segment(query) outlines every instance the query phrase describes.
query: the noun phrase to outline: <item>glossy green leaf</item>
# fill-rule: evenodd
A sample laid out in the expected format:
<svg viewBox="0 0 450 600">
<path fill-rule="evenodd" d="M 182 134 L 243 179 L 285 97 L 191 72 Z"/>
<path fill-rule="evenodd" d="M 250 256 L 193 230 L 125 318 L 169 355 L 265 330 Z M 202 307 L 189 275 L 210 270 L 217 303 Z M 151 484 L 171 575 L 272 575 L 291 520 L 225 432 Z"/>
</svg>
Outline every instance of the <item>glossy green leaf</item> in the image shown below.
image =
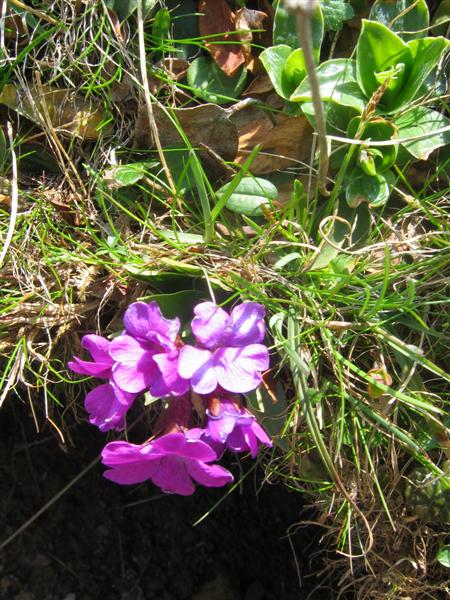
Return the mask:
<svg viewBox="0 0 450 600">
<path fill-rule="evenodd" d="M 380 101 L 379 107 L 386 112 L 392 111 L 401 105 L 399 97 L 413 70 L 413 56 L 410 48 L 400 37 L 391 31 L 383 24 L 363 19 L 361 32 L 356 49 L 356 58 L 357 66 L 356 73 L 358 83 L 368 98 L 379 89 L 382 84 L 387 81 L 387 88 Z"/>
<path fill-rule="evenodd" d="M 183 322 L 188 322 L 192 319 L 194 306 L 200 302 L 205 295 L 204 291 L 196 290 L 183 290 L 178 292 L 161 294 L 155 294 L 144 297 L 147 302 L 153 301 L 157 302 L 165 318 L 172 319 L 178 317 Z"/>
<path fill-rule="evenodd" d="M 360 146 L 358 150 L 358 164 L 366 174 L 371 175 L 384 172 L 394 165 L 398 151 L 398 145 L 394 144 L 390 146 L 373 147 L 369 145 L 367 146 Z M 384 141 L 397 137 L 397 129 L 395 125 L 381 117 L 377 117 L 366 123 L 363 131 L 359 138 L 363 140 Z M 347 132 L 348 138 L 354 138 L 361 123 L 361 118 L 357 117 L 350 122 Z"/>
<path fill-rule="evenodd" d="M 442 37 L 428 37 L 408 42 L 408 47 L 413 58 L 413 69 L 408 79 L 403 88 L 396 107 L 402 107 L 420 94 L 421 88 L 427 78 L 435 69 L 442 58 L 444 53 L 450 46 L 450 42 Z"/>
<path fill-rule="evenodd" d="M 446 35 L 450 24 L 450 0 L 442 0 L 436 10 L 433 16 L 431 32 L 435 35 L 444 36 Z"/>
<path fill-rule="evenodd" d="M 250 177 L 244 177 L 236 187 L 226 203 L 226 207 L 233 212 L 248 216 L 262 216 L 261 205 L 270 206 L 271 201 L 275 200 L 278 194 L 277 188 L 270 182 L 262 178 Z M 220 188 L 216 193 L 219 202 L 222 194 L 226 192 L 231 182 Z"/>
<path fill-rule="evenodd" d="M 114 11 L 122 21 L 126 19 L 137 9 L 137 5 L 139 0 L 105 0 L 106 6 Z M 151 11 L 157 3 L 157 0 L 142 0 L 142 10 L 144 18 L 148 17 Z"/>
<path fill-rule="evenodd" d="M 300 49 L 292 50 L 289 46 L 283 45 L 279 45 L 268 48 L 261 53 L 259 57 L 269 76 L 277 94 L 287 100 L 298 85 L 304 78 L 306 74 L 306 70 L 304 62 L 303 51 Z"/>
<path fill-rule="evenodd" d="M 321 6 L 324 19 L 324 24 L 325 30 L 329 30 L 338 31 L 342 29 L 344 21 L 353 18 L 354 14 L 354 11 L 351 5 L 345 0 L 321 0 Z"/>
<path fill-rule="evenodd" d="M 345 137 L 348 125 L 352 119 L 356 117 L 360 112 L 351 107 L 340 104 L 332 101 L 323 102 L 324 115 L 327 133 L 331 135 L 336 135 Z M 316 127 L 314 105 L 310 102 L 308 102 L 301 104 L 302 113 L 303 112 L 314 129 Z"/>
<path fill-rule="evenodd" d="M 176 56 L 180 58 L 191 59 L 198 55 L 198 43 L 195 41 L 200 37 L 199 26 L 199 20 L 197 10 L 198 3 L 193 0 L 165 0 L 164 5 L 170 11 L 172 26 L 172 35 L 174 42 Z M 182 41 L 177 42 L 178 39 Z"/>
<path fill-rule="evenodd" d="M 438 148 L 450 143 L 450 123 L 450 119 L 438 112 L 425 107 L 416 107 L 406 113 L 396 120 L 395 123 L 398 129 L 398 136 L 400 139 L 418 136 L 425 136 L 420 139 L 402 144 L 414 157 L 420 160 L 426 160 L 432 151 Z M 446 132 L 433 133 L 446 127 L 449 128 Z"/>
<path fill-rule="evenodd" d="M 237 72 L 230 78 L 224 73 L 213 59 L 205 56 L 195 59 L 191 64 L 187 72 L 187 78 L 189 86 L 193 87 L 193 92 L 199 97 L 208 102 L 219 104 L 223 104 L 232 102 L 236 100 L 244 88 L 248 71 L 243 67 L 239 68 Z"/>
<path fill-rule="evenodd" d="M 294 49 L 302 47 L 298 34 L 296 20 L 295 16 L 287 11 L 283 4 L 279 2 L 276 8 L 273 31 L 273 41 L 275 45 L 284 44 Z M 311 21 L 312 29 L 312 36 L 314 52 L 316 60 L 319 61 L 320 49 L 322 44 L 324 33 L 324 21 L 321 9 L 319 5 Z"/>
<path fill-rule="evenodd" d="M 450 545 L 446 545 L 441 547 L 438 551 L 436 555 L 436 559 L 439 563 L 448 568 L 450 568 Z"/>
<path fill-rule="evenodd" d="M 104 181 L 109 187 L 120 188 L 136 184 L 139 181 L 147 174 L 149 170 L 157 165 L 157 162 L 138 162 L 129 164 L 114 166 L 107 170 L 104 175 Z"/>
<path fill-rule="evenodd" d="M 337 59 L 322 63 L 317 69 L 317 77 L 319 82 L 321 97 L 323 101 L 333 101 L 342 105 L 351 107 L 360 113 L 364 110 L 365 105 L 367 101 L 357 82 L 356 75 L 356 61 L 349 59 Z M 305 79 L 292 94 L 290 100 L 308 102 L 312 101 L 312 93 L 308 79 Z"/>
<path fill-rule="evenodd" d="M 166 8 L 162 8 L 157 11 L 153 21 L 152 34 L 153 40 L 155 44 L 161 45 L 164 40 L 168 38 L 170 29 L 171 21 L 170 11 Z"/>
<path fill-rule="evenodd" d="M 355 167 L 350 174 L 348 183 L 345 192 L 347 202 L 350 207 L 354 208 L 359 206 L 360 204 L 365 203 L 372 207 L 378 207 L 384 205 L 388 200 L 391 191 L 386 174 L 377 174 L 373 176 L 367 174 L 359 167 Z"/>
<path fill-rule="evenodd" d="M 7 152 L 6 139 L 2 128 L 0 128 L 0 170 L 3 169 L 4 164 L 6 160 Z"/>
<path fill-rule="evenodd" d="M 398 33 L 402 39 L 406 41 L 427 35 L 425 29 L 429 26 L 429 12 L 426 0 L 376 0 L 370 12 L 369 19 L 385 25 L 393 31 Z M 411 33 L 402 33 L 404 32 L 413 32 Z"/>
</svg>

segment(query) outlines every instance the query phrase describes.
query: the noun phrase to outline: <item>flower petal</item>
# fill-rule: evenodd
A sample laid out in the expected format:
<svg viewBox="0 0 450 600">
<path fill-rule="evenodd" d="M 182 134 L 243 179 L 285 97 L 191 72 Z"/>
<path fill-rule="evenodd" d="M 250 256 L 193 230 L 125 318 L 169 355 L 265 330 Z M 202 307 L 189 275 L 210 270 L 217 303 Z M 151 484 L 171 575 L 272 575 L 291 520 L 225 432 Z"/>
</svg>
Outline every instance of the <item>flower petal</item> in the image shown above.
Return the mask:
<svg viewBox="0 0 450 600">
<path fill-rule="evenodd" d="M 178 334 L 180 323 L 178 318 L 171 320 L 164 318 L 156 301 L 153 301 L 148 304 L 143 302 L 138 302 L 131 304 L 125 313 L 123 321 L 125 326 L 126 332 L 132 336 L 159 344 L 165 349 L 171 349 Z"/>
<path fill-rule="evenodd" d="M 124 418 L 129 407 L 134 400 L 135 395 L 126 395 L 128 403 L 124 403 L 125 397 L 114 385 L 108 383 L 95 387 L 86 396 L 84 405 L 86 410 L 89 414 L 89 419 L 91 423 L 99 427 L 100 431 L 105 432 L 112 429 L 123 429 L 124 423 Z"/>
<path fill-rule="evenodd" d="M 181 377 L 185 379 L 190 379 L 195 372 L 210 359 L 212 353 L 208 350 L 200 349 L 189 345 L 184 345 L 180 351 L 178 361 L 178 372 Z"/>
<path fill-rule="evenodd" d="M 266 370 L 269 365 L 269 357 L 267 348 L 260 344 L 254 344 L 239 348 L 224 348 L 217 350 L 214 354 L 213 358 L 215 365 L 215 371 L 219 385 L 226 390 L 235 393 L 246 393 L 256 388 L 261 383 L 261 376 L 260 372 Z"/>
<path fill-rule="evenodd" d="M 195 316 L 191 325 L 192 331 L 198 342 L 207 348 L 211 348 L 218 344 L 229 319 L 228 313 L 212 302 L 204 302 L 197 305 L 194 309 Z"/>
<path fill-rule="evenodd" d="M 112 366 L 113 361 L 109 354 L 109 349 L 111 342 L 105 338 L 94 334 L 91 334 L 83 336 L 82 343 L 83 348 L 88 350 L 95 362 L 102 363 L 108 363 Z"/>
<path fill-rule="evenodd" d="M 160 459 L 158 468 L 152 476 L 152 480 L 154 484 L 161 488 L 163 492 L 169 493 L 173 493 L 185 496 L 191 495 L 195 492 L 195 487 L 189 475 L 184 460 L 174 456 L 166 456 Z"/>
<path fill-rule="evenodd" d="M 233 475 L 227 470 L 221 466 L 216 464 L 209 465 L 199 461 L 187 461 L 186 464 L 187 470 L 189 474 L 195 481 L 204 486 L 209 487 L 221 487 L 234 481 Z"/>
<path fill-rule="evenodd" d="M 226 346 L 240 347 L 250 344 L 255 344 L 260 342 L 264 339 L 265 333 L 265 326 L 264 322 L 265 310 L 264 306 L 255 302 L 245 302 L 233 308 L 223 337 L 221 341 L 221 345 Z"/>
<path fill-rule="evenodd" d="M 104 477 L 118 484 L 127 485 L 141 483 L 152 478 L 155 473 L 158 469 L 158 462 L 146 462 L 144 459 L 139 462 L 131 463 L 118 466 L 103 473 Z"/>
<path fill-rule="evenodd" d="M 156 363 L 160 373 L 160 377 L 156 378 L 151 387 L 151 392 L 154 397 L 161 397 L 170 395 L 175 396 L 179 396 L 185 394 L 188 390 L 190 386 L 189 380 L 181 377 L 178 373 L 178 352 L 167 354 L 158 354 L 153 356 L 153 359 Z"/>
<path fill-rule="evenodd" d="M 121 335 L 111 342 L 110 352 L 112 357 L 117 361 L 112 370 L 112 378 L 115 384 L 124 391 L 131 393 L 139 393 L 150 386 L 153 380 L 159 376 L 159 371 L 156 364 L 153 359 L 154 350 L 148 349 L 141 343 L 130 336 L 126 335 Z"/>
<path fill-rule="evenodd" d="M 188 438 L 182 433 L 171 433 L 162 436 L 152 441 L 152 446 L 155 452 L 168 455 L 171 454 L 183 458 L 201 460 L 205 462 L 210 462 L 216 459 L 216 455 L 209 445 L 202 441 Z"/>
<path fill-rule="evenodd" d="M 85 361 L 78 358 L 79 357 L 74 357 L 73 360 L 68 362 L 68 367 L 73 371 L 78 374 L 92 376 L 100 378 L 110 378 L 111 374 L 111 363 L 101 363 Z"/>
<path fill-rule="evenodd" d="M 214 417 L 209 415 L 207 426 L 207 431 L 212 440 L 223 443 L 234 428 L 236 423 L 237 415 L 233 415 L 225 413 L 218 417 Z"/>
</svg>

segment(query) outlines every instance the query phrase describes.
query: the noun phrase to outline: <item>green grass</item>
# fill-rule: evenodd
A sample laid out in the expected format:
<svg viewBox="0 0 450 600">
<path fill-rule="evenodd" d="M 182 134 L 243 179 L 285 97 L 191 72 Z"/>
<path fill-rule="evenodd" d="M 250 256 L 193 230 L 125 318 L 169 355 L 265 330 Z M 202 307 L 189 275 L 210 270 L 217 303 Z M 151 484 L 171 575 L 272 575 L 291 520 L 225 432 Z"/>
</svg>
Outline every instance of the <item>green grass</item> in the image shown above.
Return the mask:
<svg viewBox="0 0 450 600">
<path fill-rule="evenodd" d="M 266 305 L 272 349 L 272 368 L 280 410 L 275 416 L 269 398 L 262 399 L 262 417 L 276 439 L 273 452 L 262 459 L 268 481 L 280 481 L 296 492 L 308 494 L 317 509 L 317 518 L 327 526 L 327 540 L 344 554 L 342 561 L 329 561 L 328 570 L 352 568 L 361 580 L 360 594 L 411 594 L 432 588 L 435 581 L 418 572 L 414 577 L 396 561 L 411 557 L 417 531 L 429 541 L 428 563 L 447 532 L 444 524 L 426 528 L 412 519 L 401 493 L 413 466 L 424 465 L 437 479 L 447 475 L 450 456 L 448 401 L 448 290 L 449 262 L 447 157 L 436 154 L 427 164 L 424 179 L 415 184 L 406 168 L 397 168 L 397 192 L 383 209 L 357 209 L 360 231 L 348 238 L 355 216 L 343 211 L 341 221 L 322 221 L 327 202 L 316 195 L 308 199 L 298 185 L 291 201 L 257 220 L 233 215 L 225 207 L 227 197 L 215 198 L 219 183 L 210 180 L 197 153 L 175 121 L 188 150 L 186 166 L 172 171 L 177 193 L 173 194 L 155 149 L 133 149 L 133 121 L 142 87 L 139 83 L 139 45 L 132 18 L 123 27 L 128 42 L 121 46 L 102 3 L 96 1 L 77 14 L 52 14 L 58 25 L 41 21 L 25 48 L 8 46 L 8 67 L 2 67 L 2 81 L 22 89 L 34 86 L 32 70 L 38 68 L 42 82 L 69 88 L 99 104 L 115 127 L 112 137 L 101 133 L 97 142 L 56 134 L 48 124 L 41 130 L 12 110 L 4 113 L 15 129 L 15 153 L 19 158 L 19 205 L 12 238 L 2 269 L 0 303 L 0 402 L 28 402 L 40 429 L 48 421 L 60 437 L 75 419 L 84 419 L 82 386 L 73 382 L 64 364 L 79 351 L 81 334 L 96 330 L 109 335 L 120 329 L 120 318 L 128 303 L 138 298 L 196 291 L 207 297 L 209 285 L 221 303 L 250 298 Z M 138 183 L 115 189 L 103 176 L 114 163 L 159 161 Z M 41 132 L 36 150 L 60 173 L 28 171 L 21 166 L 22 143 Z M 162 71 L 153 71 L 164 88 L 157 100 L 169 108 L 173 93 L 180 93 L 180 103 L 189 103 L 189 88 Z M 11 218 L 8 204 L 0 204 L 0 237 L 5 241 Z M 257 147 L 242 166 L 235 165 L 234 187 L 251 170 Z M 6 141 L 3 177 L 11 176 L 11 152 Z M 117 101 L 117 82 L 126 87 L 130 99 Z M 386 552 L 387 540 L 398 540 L 397 556 Z M 59 43 L 66 49 L 67 58 L 58 63 Z M 166 40 L 161 54 L 169 53 L 176 43 Z M 200 38 L 179 40 L 198 48 Z M 156 49 L 146 46 L 147 56 L 155 56 Z M 248 235 L 249 225 L 257 235 Z M 379 587 L 371 587 L 374 577 Z"/>
</svg>

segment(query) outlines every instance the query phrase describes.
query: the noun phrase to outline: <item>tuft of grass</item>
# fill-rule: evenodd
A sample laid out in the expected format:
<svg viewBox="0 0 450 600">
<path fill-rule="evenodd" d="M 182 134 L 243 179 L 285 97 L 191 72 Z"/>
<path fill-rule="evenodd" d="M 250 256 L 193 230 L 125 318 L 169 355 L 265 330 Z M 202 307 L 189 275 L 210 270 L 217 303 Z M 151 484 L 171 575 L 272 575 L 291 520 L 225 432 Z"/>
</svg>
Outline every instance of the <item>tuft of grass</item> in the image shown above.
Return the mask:
<svg viewBox="0 0 450 600">
<path fill-rule="evenodd" d="M 0 316 L 0 405 L 7 400 L 28 403 L 38 429 L 50 425 L 64 442 L 71 422 L 84 419 L 81 385 L 74 385 L 64 365 L 79 349 L 81 335 L 91 331 L 114 334 L 126 305 L 139 298 L 192 290 L 208 296 L 208 284 L 222 303 L 244 298 L 264 303 L 267 309 L 272 350 L 275 408 L 268 394 L 255 407 L 275 437 L 275 451 L 262 459 L 267 481 L 278 481 L 311 499 L 328 544 L 338 549 L 339 558 L 324 560 L 324 581 L 340 579 L 340 594 L 353 590 L 359 598 L 429 597 L 449 589 L 434 558 L 448 531 L 445 524 L 426 525 L 409 510 L 403 491 L 414 468 L 422 464 L 435 479 L 449 477 L 450 450 L 448 366 L 449 198 L 448 159 L 443 151 L 420 172 L 397 168 L 396 194 L 383 210 L 358 209 L 357 222 L 334 216 L 324 219 L 318 194 L 305 194 L 297 181 L 291 201 L 267 211 L 263 218 L 237 217 L 225 209 L 227 198 L 215 199 L 218 182 L 211 180 L 170 108 L 194 102 L 188 86 L 175 80 L 164 68 L 149 68 L 158 92 L 143 88 L 140 71 L 143 64 L 134 14 L 118 28 L 102 1 L 85 4 L 63 2 L 42 8 L 47 20 L 31 11 L 27 17 L 29 39 L 26 46 L 16 41 L 5 46 L 0 86 L 12 85 L 29 100 L 35 118 L 2 108 L 14 131 L 13 152 L 7 148 L 0 175 L 10 179 L 13 153 L 17 158 L 19 196 L 13 231 L 1 273 Z M 44 83 L 65 90 L 101 108 L 104 117 L 96 140 L 86 140 L 60 131 L 35 101 Z M 162 148 L 166 168 L 156 148 L 134 148 L 135 118 L 146 95 L 163 107 L 186 146 L 184 160 L 170 160 L 176 149 Z M 204 48 L 200 38 L 162 39 L 156 49 L 149 33 L 144 37 L 147 65 L 184 47 Z M 120 186 L 106 176 L 112 167 L 140 162 L 154 163 L 134 185 Z M 7 202 L 0 204 L 0 240 L 6 240 L 12 214 Z M 248 172 L 260 148 L 255 148 L 242 166 L 235 165 L 234 187 Z M 313 163 L 300 172 L 314 180 L 316 171 Z M 343 229 L 339 243 L 336 237 L 339 224 Z"/>
</svg>

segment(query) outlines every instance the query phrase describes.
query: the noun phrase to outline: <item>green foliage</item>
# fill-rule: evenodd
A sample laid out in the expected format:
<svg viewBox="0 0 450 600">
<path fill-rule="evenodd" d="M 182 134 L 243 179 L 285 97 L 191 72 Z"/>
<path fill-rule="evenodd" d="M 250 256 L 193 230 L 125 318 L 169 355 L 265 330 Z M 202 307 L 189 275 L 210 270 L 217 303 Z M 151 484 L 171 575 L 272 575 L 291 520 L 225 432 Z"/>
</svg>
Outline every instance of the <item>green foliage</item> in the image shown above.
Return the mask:
<svg viewBox="0 0 450 600">
<path fill-rule="evenodd" d="M 236 186 L 226 202 L 226 206 L 229 210 L 238 214 L 249 216 L 260 216 L 263 214 L 261 206 L 270 206 L 271 201 L 275 200 L 278 194 L 277 188 L 270 182 L 262 178 L 250 177 L 245 177 Z M 231 184 L 227 184 L 216 192 L 218 199 L 227 192 Z"/>
<path fill-rule="evenodd" d="M 381 23 L 399 34 L 405 41 L 425 36 L 429 23 L 429 12 L 426 0 L 376 0 L 372 7 L 369 17 L 370 20 Z"/>
<path fill-rule="evenodd" d="M 228 77 L 220 68 L 212 58 L 202 56 L 197 58 L 190 64 L 187 75 L 188 84 L 197 96 L 209 102 L 220 104 L 228 103 L 238 98 L 246 83 L 247 71 L 244 67 L 240 67 L 232 77 Z"/>
<path fill-rule="evenodd" d="M 273 30 L 273 41 L 275 45 L 287 45 L 293 49 L 300 48 L 301 44 L 297 30 L 297 25 L 295 17 L 287 11 L 282 2 L 278 2 L 276 9 Z M 320 52 L 324 34 L 324 19 L 320 5 L 319 5 L 311 20 L 312 38 L 312 42 L 316 59 L 319 60 Z"/>
<path fill-rule="evenodd" d="M 325 30 L 330 30 L 337 31 L 341 30 L 345 21 L 354 17 L 354 11 L 351 5 L 345 0 L 322 0 L 321 5 L 324 21 L 324 26 Z"/>
<path fill-rule="evenodd" d="M 266 49 L 261 53 L 259 57 L 270 78 L 276 92 L 285 100 L 289 100 L 292 94 L 298 85 L 304 78 L 306 74 L 306 69 L 302 49 L 292 50 L 288 45 L 278 45 Z"/>
<path fill-rule="evenodd" d="M 436 555 L 436 559 L 439 563 L 448 568 L 450 568 L 450 545 L 446 545 L 441 547 Z"/>
</svg>

